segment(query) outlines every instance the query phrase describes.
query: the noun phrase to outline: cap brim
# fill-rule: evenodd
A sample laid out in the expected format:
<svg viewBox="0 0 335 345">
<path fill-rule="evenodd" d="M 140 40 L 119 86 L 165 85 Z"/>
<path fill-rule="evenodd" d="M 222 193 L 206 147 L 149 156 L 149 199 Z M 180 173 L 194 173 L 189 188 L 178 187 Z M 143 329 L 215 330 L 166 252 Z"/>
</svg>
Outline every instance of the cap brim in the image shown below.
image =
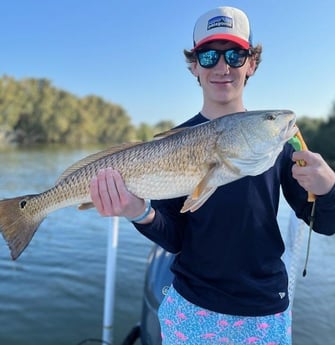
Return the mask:
<svg viewBox="0 0 335 345">
<path fill-rule="evenodd" d="M 218 34 L 210 36 L 209 36 L 204 39 L 200 41 L 194 46 L 193 50 L 195 50 L 202 46 L 203 45 L 210 42 L 219 40 L 228 41 L 236 43 L 240 46 L 245 49 L 249 49 L 250 47 L 250 43 L 236 36 L 228 34 Z"/>
</svg>

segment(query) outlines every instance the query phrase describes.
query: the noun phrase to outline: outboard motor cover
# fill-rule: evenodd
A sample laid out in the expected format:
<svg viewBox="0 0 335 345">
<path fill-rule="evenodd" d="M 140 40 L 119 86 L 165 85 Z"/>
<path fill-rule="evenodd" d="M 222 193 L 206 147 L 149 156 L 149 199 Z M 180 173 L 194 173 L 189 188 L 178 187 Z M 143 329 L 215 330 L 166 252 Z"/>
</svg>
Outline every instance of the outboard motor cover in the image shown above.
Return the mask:
<svg viewBox="0 0 335 345">
<path fill-rule="evenodd" d="M 161 345 L 161 333 L 157 313 L 158 308 L 173 280 L 173 274 L 170 270 L 170 267 L 174 259 L 175 255 L 166 251 L 158 245 L 154 245 L 148 259 L 148 267 L 146 273 L 144 291 L 141 326 L 141 340 L 143 345 Z"/>
</svg>

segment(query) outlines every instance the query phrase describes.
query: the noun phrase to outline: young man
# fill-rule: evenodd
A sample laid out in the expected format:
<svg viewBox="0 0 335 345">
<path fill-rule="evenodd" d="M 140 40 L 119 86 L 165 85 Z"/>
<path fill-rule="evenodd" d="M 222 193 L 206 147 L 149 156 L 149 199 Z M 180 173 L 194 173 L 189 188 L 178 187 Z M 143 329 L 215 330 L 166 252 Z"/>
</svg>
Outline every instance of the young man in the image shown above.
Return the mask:
<svg viewBox="0 0 335 345">
<path fill-rule="evenodd" d="M 128 192 L 119 173 L 111 169 L 102 170 L 91 182 L 91 196 L 96 207 L 102 216 L 124 216 L 131 220 L 140 232 L 167 250 L 177 254 L 171 268 L 175 278 L 159 310 L 163 344 L 245 344 L 249 343 L 291 345 L 291 321 L 288 307 L 287 274 L 281 258 L 284 246 L 276 219 L 281 185 L 286 199 L 298 216 L 308 222 L 312 204 L 307 202 L 307 191 L 317 195 L 314 231 L 330 235 L 335 233 L 335 174 L 320 155 L 309 151 L 295 152 L 288 143 L 272 168 L 259 176 L 247 177 L 219 188 L 198 211 L 181 214 L 180 210 L 185 198 L 156 201 L 152 201 L 152 206 Z M 203 92 L 203 106 L 201 112 L 180 126 L 193 126 L 231 113 L 245 111 L 243 100 L 244 87 L 249 77 L 253 75 L 261 59 L 261 46 L 252 46 L 248 17 L 241 11 L 230 7 L 221 7 L 207 12 L 197 20 L 194 30 L 194 48 L 190 51 L 184 51 L 190 70 L 198 80 Z M 293 163 L 298 160 L 305 160 L 307 164 L 304 168 Z"/>
</svg>

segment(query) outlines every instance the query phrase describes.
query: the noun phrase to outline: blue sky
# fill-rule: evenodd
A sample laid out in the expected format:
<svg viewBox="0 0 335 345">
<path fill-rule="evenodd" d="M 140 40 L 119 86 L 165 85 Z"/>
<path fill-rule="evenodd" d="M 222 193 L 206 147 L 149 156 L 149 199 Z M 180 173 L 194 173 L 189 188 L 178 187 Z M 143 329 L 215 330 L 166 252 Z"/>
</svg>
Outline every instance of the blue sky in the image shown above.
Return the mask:
<svg viewBox="0 0 335 345">
<path fill-rule="evenodd" d="M 8 75 L 18 79 L 29 77 L 50 79 L 54 85 L 78 96 L 95 94 L 124 108 L 136 125 L 142 122 L 154 124 L 161 120 L 171 120 L 178 123 L 192 116 L 200 110 L 202 103 L 201 90 L 195 79 L 187 69 L 182 52 L 184 48 L 192 48 L 192 34 L 194 23 L 200 14 L 212 8 L 223 5 L 239 7 L 248 14 L 252 27 L 254 43 L 261 43 L 264 49 L 263 60 L 255 76 L 250 79 L 245 91 L 245 105 L 248 109 L 283 108 L 294 110 L 298 116 L 307 115 L 313 117 L 327 116 L 335 99 L 334 81 L 335 77 L 335 2 L 331 0 L 310 1 L 306 0 L 246 0 L 242 1 L 158 0 L 98 0 L 94 1 L 64 0 L 51 1 L 39 0 L 13 0 L 0 2 L 0 19 L 0 75 Z"/>
</svg>

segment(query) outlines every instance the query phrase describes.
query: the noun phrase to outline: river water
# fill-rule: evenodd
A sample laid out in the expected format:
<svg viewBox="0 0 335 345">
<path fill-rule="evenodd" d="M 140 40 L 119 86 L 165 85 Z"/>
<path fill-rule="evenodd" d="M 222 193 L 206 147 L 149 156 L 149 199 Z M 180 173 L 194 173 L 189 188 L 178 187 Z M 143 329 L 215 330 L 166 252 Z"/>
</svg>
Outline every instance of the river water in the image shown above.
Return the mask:
<svg viewBox="0 0 335 345">
<path fill-rule="evenodd" d="M 35 344 L 54 345 L 75 345 L 88 338 L 101 338 L 102 332 L 107 235 L 110 230 L 110 220 L 98 216 L 95 210 L 80 212 L 73 207 L 54 212 L 43 222 L 31 243 L 18 260 L 14 262 L 10 258 L 8 249 L 4 241 L 0 239 L 0 345 L 31 345 Z M 312 244 L 307 277 L 302 278 L 301 274 L 306 244 L 304 240 L 293 308 L 293 333 L 294 345 L 316 345 L 335 344 L 334 334 L 335 314 L 335 237 L 326 237 L 313 233 Z M 144 280 L 147 258 L 152 246 L 151 242 L 136 232 L 127 221 L 120 219 L 119 244 L 117 254 L 114 336 L 114 344 L 119 345 L 127 333 L 140 319 Z M 87 150 L 68 150 L 59 148 L 53 149 L 11 150 L 0 152 L 0 199 L 25 194 L 40 192 L 50 187 L 65 168 L 91 152 Z M 287 218 L 287 207 L 283 205 L 279 221 L 285 225 Z"/>
</svg>

